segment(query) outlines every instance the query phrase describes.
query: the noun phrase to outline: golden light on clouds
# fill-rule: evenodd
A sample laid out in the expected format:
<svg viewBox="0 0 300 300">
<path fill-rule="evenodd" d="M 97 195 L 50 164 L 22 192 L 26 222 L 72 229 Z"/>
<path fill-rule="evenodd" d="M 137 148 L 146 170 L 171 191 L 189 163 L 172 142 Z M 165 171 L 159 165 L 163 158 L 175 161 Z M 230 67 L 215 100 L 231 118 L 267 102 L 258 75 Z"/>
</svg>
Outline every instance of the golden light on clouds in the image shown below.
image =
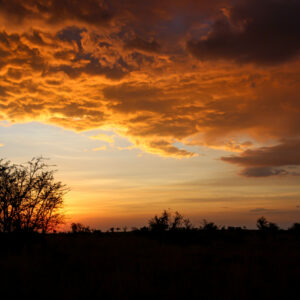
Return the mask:
<svg viewBox="0 0 300 300">
<path fill-rule="evenodd" d="M 299 162 L 293 159 L 279 165 L 284 171 L 278 172 L 276 163 L 268 165 L 269 171 L 258 169 L 249 171 L 244 159 L 250 155 L 253 162 L 251 168 L 261 167 L 253 153 L 262 153 L 267 145 L 271 145 L 266 152 L 283 155 L 280 151 L 291 146 L 298 151 L 300 122 L 299 113 L 300 46 L 299 1 L 278 1 L 273 0 L 255 1 L 245 0 L 238 2 L 228 0 L 208 1 L 153 1 L 149 2 L 133 0 L 125 1 L 77 1 L 60 0 L 40 1 L 0 0 L 1 31 L 0 36 L 0 97 L 1 119 L 14 123 L 34 120 L 78 131 L 110 127 L 129 139 L 134 146 L 154 154 L 176 158 L 191 157 L 198 155 L 184 146 L 203 146 L 237 153 L 235 157 L 222 157 L 223 162 L 235 163 L 244 168 L 241 174 L 248 176 L 266 176 L 289 173 L 285 166 L 298 166 Z M 90 138 L 114 144 L 114 136 L 97 135 Z M 101 146 L 93 150 L 105 150 L 107 146 Z"/>
</svg>

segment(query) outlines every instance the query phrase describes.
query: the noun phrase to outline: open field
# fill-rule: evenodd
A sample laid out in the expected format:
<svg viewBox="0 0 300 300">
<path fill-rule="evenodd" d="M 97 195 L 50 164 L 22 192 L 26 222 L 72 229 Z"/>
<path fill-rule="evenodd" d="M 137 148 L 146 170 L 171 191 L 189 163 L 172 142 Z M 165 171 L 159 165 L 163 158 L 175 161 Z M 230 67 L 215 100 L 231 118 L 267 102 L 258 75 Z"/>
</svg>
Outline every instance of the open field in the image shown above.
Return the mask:
<svg viewBox="0 0 300 300">
<path fill-rule="evenodd" d="M 280 231 L 276 233 L 264 233 L 256 231 L 228 232 L 219 231 L 210 233 L 199 232 L 193 236 L 181 235 L 156 235 L 130 232 L 126 233 L 80 234 L 27 235 L 5 234 L 0 235 L 1 244 L 0 269 L 1 295 L 7 294 L 11 297 L 31 297 L 38 296 L 43 299 L 192 299 L 297 299 L 300 291 L 299 281 L 300 275 L 300 236 L 287 231 Z"/>
</svg>

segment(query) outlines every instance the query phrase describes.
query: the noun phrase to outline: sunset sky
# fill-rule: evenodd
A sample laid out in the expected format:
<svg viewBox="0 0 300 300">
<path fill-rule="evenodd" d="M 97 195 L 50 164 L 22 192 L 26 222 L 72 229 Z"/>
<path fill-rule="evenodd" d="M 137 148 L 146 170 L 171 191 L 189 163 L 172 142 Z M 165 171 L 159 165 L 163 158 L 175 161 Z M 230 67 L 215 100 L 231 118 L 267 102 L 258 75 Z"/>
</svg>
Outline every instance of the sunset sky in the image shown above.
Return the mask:
<svg viewBox="0 0 300 300">
<path fill-rule="evenodd" d="M 56 178 L 67 184 L 71 190 L 65 198 L 65 208 L 68 222 L 81 222 L 95 228 L 107 229 L 112 226 L 143 226 L 155 214 L 160 214 L 163 209 L 177 210 L 191 219 L 197 227 L 203 218 L 221 225 L 245 225 L 253 228 L 258 217 L 262 216 L 285 227 L 300 219 L 300 0 L 294 0 L 93 0 L 0 0 L 0 156 L 15 163 L 23 163 L 39 155 L 50 158 L 49 163 L 57 166 Z"/>
</svg>

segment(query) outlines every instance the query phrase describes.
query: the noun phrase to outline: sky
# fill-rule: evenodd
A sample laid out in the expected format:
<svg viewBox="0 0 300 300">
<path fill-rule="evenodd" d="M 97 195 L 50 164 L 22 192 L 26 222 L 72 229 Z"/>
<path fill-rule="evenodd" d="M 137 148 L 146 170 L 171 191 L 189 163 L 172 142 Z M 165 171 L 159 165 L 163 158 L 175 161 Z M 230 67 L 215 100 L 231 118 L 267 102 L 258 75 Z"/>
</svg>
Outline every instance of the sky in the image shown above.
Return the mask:
<svg viewBox="0 0 300 300">
<path fill-rule="evenodd" d="M 65 199 L 66 223 L 79 222 L 96 228 L 145 226 L 150 218 L 166 209 L 180 212 L 198 226 L 204 218 L 222 225 L 255 227 L 256 220 L 262 215 L 284 227 L 300 221 L 300 35 L 300 0 L 154 0 L 150 1 L 130 0 L 25 0 L 0 0 L 0 157 L 20 164 L 39 156 L 46 157 L 57 168 L 56 177 L 71 188 Z"/>
</svg>

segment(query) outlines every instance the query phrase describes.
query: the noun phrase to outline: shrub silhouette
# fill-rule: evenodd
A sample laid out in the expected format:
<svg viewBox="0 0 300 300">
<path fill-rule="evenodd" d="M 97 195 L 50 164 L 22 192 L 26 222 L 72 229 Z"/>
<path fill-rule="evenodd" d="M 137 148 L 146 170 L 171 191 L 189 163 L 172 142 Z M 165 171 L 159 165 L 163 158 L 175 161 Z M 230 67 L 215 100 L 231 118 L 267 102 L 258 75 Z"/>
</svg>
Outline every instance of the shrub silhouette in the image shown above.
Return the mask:
<svg viewBox="0 0 300 300">
<path fill-rule="evenodd" d="M 278 231 L 279 230 L 279 226 L 275 223 L 270 222 L 268 228 L 268 230 L 273 231 Z"/>
<path fill-rule="evenodd" d="M 90 226 L 84 226 L 83 224 L 79 223 L 72 223 L 71 226 L 72 233 L 91 233 L 91 231 L 89 227 Z"/>
<path fill-rule="evenodd" d="M 257 221 L 256 225 L 259 230 L 266 230 L 268 228 L 268 224 L 269 224 L 265 217 L 261 216 L 263 217 L 260 217 Z"/>
<path fill-rule="evenodd" d="M 173 216 L 173 221 L 171 222 L 169 228 L 170 226 L 170 230 L 176 230 L 182 227 L 183 223 L 183 216 L 177 211 L 176 210 L 174 217 Z"/>
<path fill-rule="evenodd" d="M 278 225 L 276 223 L 268 222 L 266 218 L 262 216 L 258 219 L 256 224 L 258 229 L 262 231 L 278 231 L 279 229 Z"/>
<path fill-rule="evenodd" d="M 288 229 L 288 230 L 294 232 L 294 233 L 298 233 L 299 235 L 300 231 L 300 223 L 295 223 L 289 228 Z"/>
<path fill-rule="evenodd" d="M 202 230 L 211 231 L 215 231 L 219 229 L 217 225 L 215 223 L 211 222 L 207 222 L 206 218 L 205 220 L 204 218 L 202 223 L 203 225 L 199 228 Z"/>
<path fill-rule="evenodd" d="M 57 225 L 63 223 L 63 216 L 61 210 L 63 206 L 63 197 L 68 190 L 65 185 L 54 180 L 54 170 L 51 170 L 49 165 L 45 164 L 43 157 L 35 158 L 23 165 L 19 165 L 13 164 L 9 161 L 0 160 L 0 231 L 4 232 L 21 231 L 32 232 L 34 231 L 47 232 L 55 229 Z"/>
<path fill-rule="evenodd" d="M 161 213 L 163 214 L 159 217 L 156 215 L 151 219 L 149 221 L 149 226 L 151 231 L 156 232 L 161 232 L 166 231 L 169 229 L 170 213 L 165 210 Z"/>
<path fill-rule="evenodd" d="M 165 210 L 164 210 L 159 218 L 156 214 L 154 218 L 153 218 L 149 220 L 149 225 L 150 231 L 155 232 L 173 231 L 184 230 L 182 229 L 188 230 L 192 229 L 192 225 L 191 221 L 187 218 L 185 218 L 177 211 L 176 211 L 173 216 L 172 213 Z"/>
</svg>

